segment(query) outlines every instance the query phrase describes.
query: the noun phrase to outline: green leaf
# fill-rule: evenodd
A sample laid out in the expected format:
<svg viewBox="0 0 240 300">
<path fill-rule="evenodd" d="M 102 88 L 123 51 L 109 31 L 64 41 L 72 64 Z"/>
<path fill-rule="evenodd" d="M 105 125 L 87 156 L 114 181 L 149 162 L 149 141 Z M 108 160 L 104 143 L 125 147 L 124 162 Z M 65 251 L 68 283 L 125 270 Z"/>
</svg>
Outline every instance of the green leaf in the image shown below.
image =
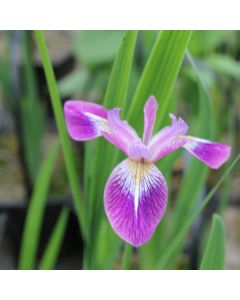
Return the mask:
<svg viewBox="0 0 240 300">
<path fill-rule="evenodd" d="M 116 55 L 120 45 L 123 35 L 123 31 L 115 30 L 109 31 L 90 30 L 92 31 L 85 30 L 87 31 L 80 31 L 76 36 L 74 46 L 75 52 L 80 62 L 88 67 L 92 68 L 101 65 L 111 63 Z"/>
<path fill-rule="evenodd" d="M 131 262 L 133 249 L 132 246 L 126 243 L 125 242 L 124 248 L 122 260 L 122 268 L 123 270 L 127 270 L 131 269 Z"/>
<path fill-rule="evenodd" d="M 176 237 L 166 246 L 164 253 L 162 253 L 160 258 L 157 264 L 157 267 L 161 269 L 166 268 L 170 263 L 175 254 L 176 250 L 182 243 L 188 231 L 191 227 L 198 216 L 203 210 L 224 181 L 225 181 L 234 167 L 238 162 L 240 159 L 240 153 L 234 160 L 223 175 L 207 195 L 203 200 L 200 205 L 196 208 L 192 214 L 187 220 L 183 226 L 182 226 L 178 232 Z"/>
<path fill-rule="evenodd" d="M 150 95 L 155 95 L 159 103 L 159 107 L 156 125 L 157 129 L 164 123 L 168 116 L 167 113 L 170 112 L 174 105 L 173 97 L 171 97 L 176 80 L 184 55 L 187 46 L 192 32 L 186 31 L 162 31 L 159 35 L 151 52 L 138 85 L 127 119 L 134 125 L 134 128 L 139 129 L 143 123 L 143 107 L 145 102 Z M 140 266 L 143 268 L 154 268 L 155 263 L 159 258 L 159 253 L 161 241 L 165 240 L 165 222 L 162 221 L 154 235 L 154 237 L 145 245 L 139 249 L 140 261 Z M 171 170 L 172 165 L 176 157 L 174 153 L 174 156 L 170 156 L 157 164 L 162 171 Z"/>
<path fill-rule="evenodd" d="M 58 82 L 59 87 L 59 91 L 62 97 L 68 97 L 74 95 L 74 96 L 80 94 L 81 90 L 82 92 L 89 79 L 90 75 L 86 70 L 82 69 L 77 69 L 66 76 Z"/>
<path fill-rule="evenodd" d="M 169 240 L 171 240 L 175 237 L 186 221 L 186 218 L 191 215 L 192 211 L 200 197 L 205 182 L 208 174 L 208 170 L 207 166 L 200 161 L 193 157 L 192 156 L 190 162 L 188 165 L 179 190 L 173 211 L 173 216 L 170 235 Z M 187 53 L 187 57 L 195 72 L 198 90 L 199 90 L 199 104 L 198 115 L 196 127 L 192 135 L 195 136 L 205 138 L 211 138 L 212 121 L 212 115 L 210 103 L 210 100 L 194 63 L 189 53 Z M 175 260 L 181 252 L 184 242 L 182 239 L 182 243 L 178 245 L 175 251 L 175 259 L 171 260 L 171 264 L 174 264 Z"/>
<path fill-rule="evenodd" d="M 21 138 L 23 143 L 24 155 L 25 159 L 27 163 L 27 168 L 31 179 L 31 183 L 34 184 L 37 174 L 41 160 L 41 144 L 44 132 L 45 126 L 45 112 L 41 103 L 37 102 L 33 105 L 33 101 L 28 97 L 24 97 L 20 103 L 21 128 Z"/>
<path fill-rule="evenodd" d="M 146 58 L 147 59 L 155 43 L 157 37 L 159 33 L 157 30 L 142 30 L 141 32 L 140 30 L 140 35 L 142 43 L 142 49 L 144 58 Z"/>
<path fill-rule="evenodd" d="M 143 123 L 143 108 L 144 104 L 150 95 L 154 95 L 157 99 L 159 104 L 159 108 L 157 119 L 157 126 L 159 128 L 160 122 L 168 111 L 168 106 L 170 102 L 170 98 L 184 55 L 187 46 L 191 35 L 191 31 L 161 31 L 149 57 L 139 82 L 131 105 L 128 113 L 127 120 L 132 123 L 139 133 Z"/>
<path fill-rule="evenodd" d="M 206 59 L 206 63 L 213 69 L 220 74 L 232 77 L 233 78 L 238 81 L 240 80 L 240 63 L 238 62 L 228 55 L 222 54 L 214 54 Z"/>
<path fill-rule="evenodd" d="M 87 155 L 87 159 L 86 166 L 91 166 L 91 168 L 87 168 L 85 176 L 91 184 L 89 185 L 87 193 L 88 193 L 88 215 L 89 229 L 88 233 L 89 241 L 88 249 L 86 255 L 89 256 L 85 258 L 87 267 L 93 266 L 93 256 L 97 266 L 102 265 L 104 261 L 99 261 L 100 257 L 99 253 L 100 250 L 94 247 L 94 243 L 96 242 L 99 229 L 99 222 L 103 216 L 103 207 L 102 203 L 103 199 L 103 190 L 108 177 L 110 174 L 113 167 L 118 160 L 118 155 L 119 151 L 102 139 L 96 141 L 93 163 L 91 155 Z M 119 50 L 114 62 L 107 88 L 103 103 L 104 107 L 111 107 L 111 105 L 122 107 L 124 107 L 126 102 L 134 54 L 137 35 L 137 31 L 126 31 Z M 105 235 L 105 244 L 110 243 L 115 234 L 111 229 L 109 224 L 106 225 L 110 228 L 106 232 L 109 234 L 107 239 Z M 108 257 L 108 255 L 104 255 L 101 250 L 101 259 L 104 257 Z M 120 241 L 117 237 L 116 243 L 120 246 Z M 95 248 L 95 254 L 90 252 Z M 88 150 L 90 146 L 86 146 Z"/>
<path fill-rule="evenodd" d="M 51 101 L 58 130 L 62 147 L 64 158 L 65 163 L 70 185 L 72 191 L 74 203 L 75 203 L 76 211 L 80 227 L 82 231 L 83 236 L 85 236 L 86 230 L 85 214 L 84 207 L 80 191 L 79 184 L 78 174 L 77 173 L 75 160 L 70 140 L 68 136 L 64 118 L 63 111 L 59 94 L 56 80 L 52 65 L 50 59 L 48 51 L 44 38 L 42 31 L 35 31 L 35 37 L 42 61 L 45 74 L 50 95 Z"/>
<path fill-rule="evenodd" d="M 39 269 L 44 270 L 51 270 L 55 267 L 59 253 L 62 243 L 69 216 L 69 211 L 67 208 L 63 208 L 59 216 L 56 224 L 54 228 L 51 236 L 40 263 L 39 265 Z"/>
<path fill-rule="evenodd" d="M 19 262 L 18 269 L 33 269 L 37 252 L 41 226 L 43 218 L 44 210 L 46 204 L 48 191 L 50 184 L 52 174 L 55 161 L 56 161 L 57 153 L 59 149 L 59 143 L 54 143 L 50 149 L 46 158 L 43 162 L 38 174 L 32 197 L 31 198 L 25 222 L 24 227 L 22 240 L 21 245 Z"/>
<path fill-rule="evenodd" d="M 100 220 L 100 227 L 96 236 L 96 241 L 94 255 L 94 259 L 93 263 L 92 268 L 101 270 L 112 269 L 117 257 L 119 253 L 119 247 L 121 242 L 119 238 L 113 231 L 110 225 L 109 226 L 109 221 L 105 217 L 101 219 Z"/>
<path fill-rule="evenodd" d="M 12 31 L 5 31 L 3 35 L 3 48 L 1 58 L 1 67 L 0 69 L 2 85 L 3 99 L 4 103 L 9 110 L 13 113 L 17 110 L 18 99 L 15 98 L 17 97 L 13 97 L 12 88 L 12 74 L 10 57 L 11 39 Z"/>
<path fill-rule="evenodd" d="M 219 215 L 215 214 L 213 216 L 211 230 L 203 256 L 200 267 L 201 270 L 223 270 L 224 268 L 225 252 L 225 230 L 223 221 Z"/>
<path fill-rule="evenodd" d="M 202 55 L 213 51 L 222 44 L 227 41 L 228 37 L 229 36 L 225 33 L 227 32 L 222 30 L 215 31 L 211 30 L 195 30 L 197 31 L 193 31 L 193 36 L 192 34 L 191 42 L 189 46 L 190 50 L 193 55 Z"/>
<path fill-rule="evenodd" d="M 32 104 L 35 104 L 38 99 L 38 90 L 37 85 L 36 76 L 34 68 L 33 55 L 31 40 L 31 32 L 27 31 L 23 31 L 22 34 L 22 51 L 24 72 L 23 75 L 25 85 L 24 85 L 26 88 L 23 87 L 23 91 L 24 95 L 29 96 L 30 100 L 31 100 Z"/>
<path fill-rule="evenodd" d="M 111 73 L 108 84 L 103 103 L 103 105 L 110 108 L 112 105 L 119 106 L 124 108 L 126 103 L 130 78 L 135 48 L 137 36 L 137 31 L 126 31 L 124 36 L 118 53 L 114 61 L 113 67 Z"/>
<path fill-rule="evenodd" d="M 41 147 L 45 126 L 45 115 L 44 106 L 40 103 L 36 80 L 36 76 L 34 68 L 31 40 L 31 32 L 27 31 L 22 31 L 20 37 L 22 48 L 22 56 L 23 68 L 21 90 L 20 88 L 21 95 L 21 99 L 18 103 L 17 111 L 16 115 L 18 115 L 20 110 L 19 120 L 20 130 L 20 142 L 26 168 L 26 175 L 28 184 L 33 185 L 35 181 L 41 160 Z"/>
</svg>

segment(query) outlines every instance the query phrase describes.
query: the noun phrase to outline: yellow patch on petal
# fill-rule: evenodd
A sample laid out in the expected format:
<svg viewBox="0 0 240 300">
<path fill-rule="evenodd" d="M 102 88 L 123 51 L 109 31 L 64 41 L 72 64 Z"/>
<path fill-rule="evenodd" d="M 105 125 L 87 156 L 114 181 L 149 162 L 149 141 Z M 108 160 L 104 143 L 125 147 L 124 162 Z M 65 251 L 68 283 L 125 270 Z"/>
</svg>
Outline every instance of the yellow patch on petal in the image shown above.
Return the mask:
<svg viewBox="0 0 240 300">
<path fill-rule="evenodd" d="M 131 159 L 127 159 L 128 163 L 131 174 L 134 180 L 135 189 L 134 194 L 134 203 L 135 213 L 137 214 L 138 207 L 139 203 L 140 191 L 142 187 L 141 186 L 141 182 L 143 182 L 146 176 L 154 165 L 152 163 L 146 162 L 139 162 Z"/>
</svg>

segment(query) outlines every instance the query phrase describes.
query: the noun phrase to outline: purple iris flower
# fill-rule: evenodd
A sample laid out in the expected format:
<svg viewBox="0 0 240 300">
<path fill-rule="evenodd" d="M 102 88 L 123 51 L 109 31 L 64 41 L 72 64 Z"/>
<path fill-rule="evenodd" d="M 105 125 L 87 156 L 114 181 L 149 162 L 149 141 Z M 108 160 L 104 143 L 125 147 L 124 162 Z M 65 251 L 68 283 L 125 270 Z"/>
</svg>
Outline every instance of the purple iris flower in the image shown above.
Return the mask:
<svg viewBox="0 0 240 300">
<path fill-rule="evenodd" d="M 104 201 L 105 211 L 113 229 L 122 239 L 136 247 L 140 246 L 145 243 L 150 239 L 159 223 L 163 217 L 167 206 L 167 198 L 168 190 L 166 182 L 161 172 L 155 165 L 156 162 L 166 155 L 171 153 L 181 147 L 184 148 L 197 158 L 213 169 L 217 169 L 229 158 L 231 150 L 230 146 L 206 140 L 185 135 L 188 130 L 188 126 L 182 119 L 170 114 L 172 124 L 161 129 L 159 132 L 152 136 L 158 106 L 154 96 L 150 96 L 144 107 L 144 131 L 142 140 L 137 134 L 135 130 L 125 121 L 121 120 L 120 115 L 120 109 L 116 108 L 109 110 L 98 104 L 75 100 L 70 100 L 65 103 L 64 110 L 68 132 L 72 139 L 79 141 L 84 141 L 93 139 L 102 136 L 126 154 L 127 158 L 117 165 L 112 172 L 106 184 L 104 194 Z"/>
</svg>

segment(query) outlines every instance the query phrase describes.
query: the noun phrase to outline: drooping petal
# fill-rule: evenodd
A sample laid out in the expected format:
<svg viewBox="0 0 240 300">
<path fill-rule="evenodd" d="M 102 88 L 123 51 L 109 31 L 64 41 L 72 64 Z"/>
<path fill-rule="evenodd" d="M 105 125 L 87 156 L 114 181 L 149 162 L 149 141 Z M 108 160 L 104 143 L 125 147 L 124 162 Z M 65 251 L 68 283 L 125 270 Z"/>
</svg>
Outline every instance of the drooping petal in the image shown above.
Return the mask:
<svg viewBox="0 0 240 300">
<path fill-rule="evenodd" d="M 106 109 L 100 105 L 93 103 L 75 100 L 68 100 L 64 106 L 64 110 L 67 128 L 70 136 L 75 140 L 80 141 L 84 141 L 88 140 L 93 139 L 102 135 L 111 143 L 113 144 L 121 150 L 128 156 L 128 150 L 130 145 L 135 144 L 143 144 L 135 131 L 126 121 L 122 121 L 119 115 L 120 109 L 116 108 L 111 110 Z"/>
<path fill-rule="evenodd" d="M 109 110 L 108 113 L 108 121 L 109 131 L 102 132 L 102 134 L 106 139 L 117 147 L 124 152 L 127 156 L 129 155 L 128 150 L 130 145 L 135 143 L 137 144 L 141 144 L 141 141 L 134 129 L 125 121 L 121 121 L 119 113 L 120 113 L 120 109 L 116 108 L 115 109 Z"/>
<path fill-rule="evenodd" d="M 155 122 L 158 105 L 156 100 L 154 96 L 150 96 L 146 103 L 144 107 L 144 127 L 143 142 L 144 144 L 148 144 L 148 143 L 151 138 Z"/>
<path fill-rule="evenodd" d="M 137 247 L 147 242 L 153 234 L 158 224 L 164 215 L 167 203 L 167 186 L 164 177 L 155 165 L 151 163 L 140 163 L 130 159 L 126 159 L 116 166 L 109 178 L 104 191 L 104 205 L 107 216 L 115 232 L 124 240 L 136 247 Z"/>
<path fill-rule="evenodd" d="M 167 126 L 160 130 L 151 140 L 148 145 L 148 147 L 151 153 L 152 157 L 152 159 L 154 162 L 158 160 L 164 156 L 176 150 L 182 146 L 186 143 L 186 140 L 181 136 L 184 135 L 188 130 L 188 126 L 184 121 L 183 119 L 179 118 L 178 119 L 172 114 L 170 114 L 170 118 L 172 119 L 172 124 L 169 126 Z M 180 136 L 181 138 L 178 137 Z"/>
<path fill-rule="evenodd" d="M 100 105 L 93 103 L 75 100 L 70 100 L 65 103 L 64 107 L 64 111 L 66 122 L 68 132 L 72 139 L 79 141 L 84 141 L 88 140 L 93 139 L 101 135 L 102 130 L 107 130 L 107 110 Z"/>
<path fill-rule="evenodd" d="M 190 152 L 190 153 L 210 167 L 214 169 L 218 168 L 227 161 L 230 155 L 231 151 L 231 147 L 225 144 L 215 142 L 203 139 L 187 136 L 178 135 L 167 143 L 159 146 L 157 155 L 153 158 L 153 162 L 174 151 L 181 147 L 183 147 Z"/>
<path fill-rule="evenodd" d="M 187 143 L 185 143 L 183 147 L 186 149 L 193 155 L 197 158 L 202 161 L 210 167 L 214 169 L 218 169 L 221 165 L 227 161 L 230 155 L 231 151 L 231 147 L 225 144 L 214 142 L 207 140 L 188 136 L 183 138 L 186 140 L 187 137 Z"/>
</svg>

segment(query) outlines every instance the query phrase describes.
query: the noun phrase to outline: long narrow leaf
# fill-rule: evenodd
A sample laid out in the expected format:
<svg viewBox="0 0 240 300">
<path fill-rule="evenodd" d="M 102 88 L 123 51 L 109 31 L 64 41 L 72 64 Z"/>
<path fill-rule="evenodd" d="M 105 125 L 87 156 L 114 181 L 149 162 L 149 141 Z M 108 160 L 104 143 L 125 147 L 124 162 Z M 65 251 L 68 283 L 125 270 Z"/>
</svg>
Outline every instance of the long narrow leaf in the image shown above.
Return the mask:
<svg viewBox="0 0 240 300">
<path fill-rule="evenodd" d="M 129 113 L 128 118 L 134 125 L 135 128 L 140 129 L 140 124 L 143 124 L 143 104 L 150 95 L 155 95 L 159 103 L 159 107 L 156 127 L 159 128 L 161 120 L 163 124 L 169 111 L 175 106 L 174 102 L 175 98 L 171 97 L 176 80 L 191 34 L 189 31 L 163 31 L 159 35 L 151 52 L 138 85 Z M 165 220 L 161 222 L 151 241 L 139 249 L 140 261 L 141 268 L 153 268 L 159 258 L 159 250 L 166 236 L 165 229 L 167 223 L 165 215 Z M 171 168 L 176 157 L 177 156 L 173 155 L 164 160 L 164 164 L 161 160 L 158 165 L 161 170 L 169 171 Z M 168 184 L 171 182 L 168 179 Z M 172 109 L 171 112 L 175 112 Z"/>
<path fill-rule="evenodd" d="M 143 124 L 143 106 L 145 102 L 150 95 L 155 95 L 159 103 L 159 110 L 157 120 L 157 125 L 165 114 L 169 103 L 171 94 L 184 56 L 185 51 L 191 35 L 191 31 L 161 31 L 159 36 L 152 50 L 140 80 L 128 114 L 128 120 L 131 121 L 135 128 L 140 129 L 140 124 Z"/>
<path fill-rule="evenodd" d="M 59 144 L 55 143 L 51 148 L 46 158 L 43 162 L 36 180 L 34 191 L 31 199 L 24 227 L 22 242 L 20 251 L 20 255 L 18 269 L 33 269 L 37 252 L 38 245 L 41 226 L 43 218 L 44 209 L 46 204 L 48 190 L 49 186 L 55 161 L 56 161 L 57 152 L 59 149 Z"/>
<path fill-rule="evenodd" d="M 208 172 L 208 168 L 201 162 L 191 157 L 191 161 L 188 167 L 182 183 L 181 188 L 178 194 L 176 201 L 176 206 L 174 210 L 174 215 L 173 224 L 172 235 L 173 237 L 182 225 L 186 217 L 191 211 L 201 192 L 202 187 L 206 179 Z M 194 135 L 204 138 L 211 139 L 212 115 L 209 97 L 202 84 L 200 77 L 197 77 L 197 83 L 199 91 L 199 110 L 197 122 L 197 127 L 195 131 L 194 130 Z M 188 57 L 192 65 L 195 70 L 196 75 L 199 76 L 192 59 L 188 52 Z"/>
<path fill-rule="evenodd" d="M 133 60 L 137 35 L 137 31 L 126 31 L 124 36 L 119 50 L 114 62 L 109 81 L 105 95 L 103 105 L 109 107 L 112 105 L 116 106 L 120 106 L 124 108 L 127 98 L 129 83 Z"/>
<path fill-rule="evenodd" d="M 191 216 L 180 230 L 177 235 L 170 243 L 166 248 L 164 252 L 161 256 L 157 264 L 157 267 L 161 269 L 166 267 L 170 262 L 179 246 L 179 244 L 181 245 L 183 239 L 190 228 L 198 216 L 206 206 L 224 181 L 228 176 L 234 167 L 240 159 L 240 154 L 239 154 L 232 163 L 223 175 L 212 189 L 207 195 L 199 206 L 196 208 Z"/>
<path fill-rule="evenodd" d="M 65 231 L 67 223 L 69 216 L 69 211 L 67 208 L 63 208 L 59 216 L 56 224 L 54 228 L 46 249 L 41 260 L 39 267 L 39 269 L 44 270 L 50 270 L 54 269 L 59 253 L 64 236 Z"/>
<path fill-rule="evenodd" d="M 90 183 L 88 193 L 88 221 L 89 225 L 88 232 L 88 237 L 89 241 L 88 243 L 86 263 L 89 268 L 94 266 L 94 264 L 98 266 L 104 264 L 104 261 L 100 262 L 98 258 L 98 248 L 95 248 L 94 244 L 97 239 L 97 234 L 100 228 L 99 223 L 102 216 L 103 207 L 102 203 L 103 197 L 103 191 L 105 183 L 113 167 L 116 163 L 118 158 L 118 153 L 114 147 L 103 140 L 98 140 L 95 145 L 94 158 L 94 162 L 89 161 L 93 158 L 88 153 L 88 162 L 84 165 L 90 165 L 93 167 L 87 170 L 88 175 L 84 177 L 89 179 Z M 126 102 L 132 65 L 137 35 L 137 31 L 127 31 L 124 36 L 119 50 L 114 62 L 103 103 L 104 107 L 118 106 L 123 108 Z M 109 240 L 114 234 L 111 229 L 106 229 L 104 225 L 104 234 L 108 232 L 110 236 Z M 105 235 L 105 241 L 104 239 L 105 246 L 108 242 Z M 101 252 L 101 257 L 108 257 Z M 95 249 L 95 256 L 91 251 Z M 95 264 L 92 260 L 94 256 L 95 260 Z M 89 145 L 85 148 L 89 150 Z"/>
<path fill-rule="evenodd" d="M 35 37 L 41 57 L 46 78 L 51 99 L 53 109 L 59 134 L 63 152 L 65 163 L 70 184 L 76 208 L 78 219 L 83 235 L 85 235 L 86 226 L 85 221 L 85 216 L 84 207 L 80 191 L 78 176 L 77 174 L 75 161 L 69 137 L 68 137 L 62 109 L 61 102 L 53 69 L 43 34 L 41 31 L 35 31 Z"/>
<path fill-rule="evenodd" d="M 214 216 L 213 214 L 212 224 L 210 233 L 204 254 L 201 262 L 200 269 L 205 270 L 220 270 L 224 269 L 225 249 L 225 232 L 223 220 L 222 221 L 221 217 L 216 214 Z"/>
<path fill-rule="evenodd" d="M 132 253 L 133 249 L 132 246 L 126 243 L 125 242 L 124 248 L 122 260 L 122 269 L 125 270 L 131 269 L 131 263 Z"/>
<path fill-rule="evenodd" d="M 183 179 L 173 212 L 172 227 L 170 235 L 169 240 L 172 240 L 177 234 L 184 224 L 199 200 L 199 198 L 201 202 L 200 196 L 203 191 L 204 181 L 205 183 L 208 173 L 208 169 L 203 163 L 192 157 L 186 171 L 186 173 Z M 212 121 L 212 114 L 210 102 L 209 98 L 197 69 L 189 52 L 187 52 L 187 57 L 194 71 L 196 76 L 196 80 L 199 93 L 198 115 L 196 127 L 194 131 L 194 135 L 199 136 L 203 138 L 211 138 L 211 130 L 213 126 Z M 175 262 L 177 258 L 180 254 L 184 245 L 184 238 L 175 250 L 174 258 L 171 262 L 171 268 L 174 267 Z"/>
</svg>

